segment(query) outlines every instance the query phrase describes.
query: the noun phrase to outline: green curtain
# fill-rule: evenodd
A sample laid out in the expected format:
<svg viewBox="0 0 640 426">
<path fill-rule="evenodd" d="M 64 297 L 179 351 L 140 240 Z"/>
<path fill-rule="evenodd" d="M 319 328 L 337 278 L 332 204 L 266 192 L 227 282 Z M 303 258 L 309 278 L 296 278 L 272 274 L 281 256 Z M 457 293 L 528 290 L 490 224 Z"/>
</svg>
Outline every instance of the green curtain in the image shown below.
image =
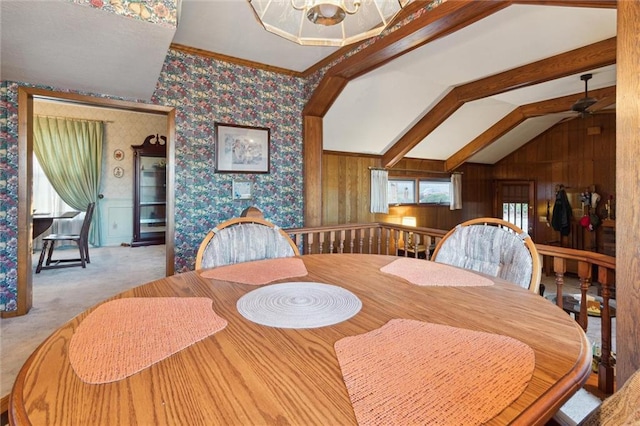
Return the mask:
<svg viewBox="0 0 640 426">
<path fill-rule="evenodd" d="M 100 216 L 98 206 L 98 198 L 100 183 L 102 156 L 103 134 L 103 122 L 40 116 L 34 116 L 34 151 L 47 177 L 56 191 L 67 204 L 77 210 L 85 211 L 89 203 L 95 202 L 96 206 L 89 235 L 89 242 L 95 246 L 101 246 Z"/>
</svg>

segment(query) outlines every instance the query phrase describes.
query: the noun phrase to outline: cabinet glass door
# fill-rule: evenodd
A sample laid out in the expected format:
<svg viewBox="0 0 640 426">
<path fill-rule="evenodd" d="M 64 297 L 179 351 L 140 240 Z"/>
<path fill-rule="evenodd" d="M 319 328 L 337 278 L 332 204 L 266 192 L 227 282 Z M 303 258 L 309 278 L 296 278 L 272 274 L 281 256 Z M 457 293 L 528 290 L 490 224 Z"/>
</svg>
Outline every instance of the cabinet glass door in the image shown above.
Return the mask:
<svg viewBox="0 0 640 426">
<path fill-rule="evenodd" d="M 164 232 L 166 225 L 166 165 L 165 158 L 161 157 L 154 157 L 141 155 L 140 160 L 140 183 L 139 187 L 140 195 L 140 234 L 149 233 Z"/>
</svg>

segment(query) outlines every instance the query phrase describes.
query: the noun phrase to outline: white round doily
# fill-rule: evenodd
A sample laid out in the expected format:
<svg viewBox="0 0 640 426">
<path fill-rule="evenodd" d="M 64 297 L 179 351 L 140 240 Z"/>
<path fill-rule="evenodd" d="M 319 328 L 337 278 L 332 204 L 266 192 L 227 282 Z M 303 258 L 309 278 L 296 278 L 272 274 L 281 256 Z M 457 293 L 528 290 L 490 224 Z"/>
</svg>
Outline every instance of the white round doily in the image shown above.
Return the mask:
<svg viewBox="0 0 640 426">
<path fill-rule="evenodd" d="M 246 294 L 239 299 L 237 303 L 238 312 L 250 321 L 263 325 L 280 328 L 294 328 L 298 329 L 323 327 L 339 323 L 352 317 L 360 311 L 362 303 L 358 297 L 351 292 L 339 286 L 312 282 L 288 282 L 261 287 Z"/>
</svg>

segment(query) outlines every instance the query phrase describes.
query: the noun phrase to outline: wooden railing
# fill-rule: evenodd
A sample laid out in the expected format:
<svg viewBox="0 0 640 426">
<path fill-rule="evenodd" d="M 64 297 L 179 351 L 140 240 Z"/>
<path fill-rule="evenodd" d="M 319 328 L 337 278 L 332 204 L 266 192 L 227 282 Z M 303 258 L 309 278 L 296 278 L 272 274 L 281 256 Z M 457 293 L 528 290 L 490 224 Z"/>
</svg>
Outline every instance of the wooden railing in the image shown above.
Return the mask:
<svg viewBox="0 0 640 426">
<path fill-rule="evenodd" d="M 428 259 L 435 246 L 448 231 L 430 228 L 410 227 L 388 223 L 368 223 L 366 224 L 351 224 L 305 228 L 286 229 L 286 231 L 294 240 L 303 254 L 359 253 L 404 256 Z M 609 303 L 614 288 L 615 270 L 615 258 L 598 253 L 555 246 L 535 244 L 542 258 L 547 274 L 554 273 L 557 293 L 556 301 L 559 307 L 563 308 L 563 286 L 568 262 L 576 262 L 582 298 L 577 322 L 586 331 L 588 326 L 587 303 L 587 291 L 593 280 L 601 284 L 602 307 L 601 312 L 601 359 L 598 372 L 598 386 L 601 391 L 610 394 L 614 391 L 614 375 L 611 354 L 611 315 Z"/>
<path fill-rule="evenodd" d="M 326 226 L 310 228 L 287 229 L 286 231 L 294 240 L 303 254 L 357 253 L 395 255 L 402 255 L 410 257 L 420 257 L 424 254 L 427 259 L 431 250 L 448 231 L 428 228 L 419 228 L 387 223 L 368 223 L 366 224 L 353 224 Z"/>
<path fill-rule="evenodd" d="M 555 279 L 557 295 L 557 303 L 562 309 L 562 297 L 564 281 L 564 276 L 567 270 L 567 265 L 569 261 L 577 262 L 577 272 L 580 283 L 581 295 L 580 311 L 577 321 L 586 332 L 588 325 L 587 302 L 587 292 L 592 282 L 598 282 L 601 286 L 601 357 L 598 372 L 598 386 L 600 390 L 609 394 L 613 393 L 614 387 L 614 374 L 611 353 L 611 315 L 609 302 L 612 295 L 612 290 L 615 291 L 615 258 L 610 256 L 594 252 L 546 245 L 536 244 L 539 254 L 544 257 L 545 262 L 555 275 Z"/>
</svg>

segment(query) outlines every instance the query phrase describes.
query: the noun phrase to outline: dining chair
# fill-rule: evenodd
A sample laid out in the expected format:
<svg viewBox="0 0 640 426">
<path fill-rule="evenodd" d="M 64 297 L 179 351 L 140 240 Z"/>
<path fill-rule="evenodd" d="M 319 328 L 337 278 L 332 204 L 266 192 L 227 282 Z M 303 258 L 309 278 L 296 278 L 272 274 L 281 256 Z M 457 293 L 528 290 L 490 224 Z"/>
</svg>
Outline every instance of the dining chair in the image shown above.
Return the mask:
<svg viewBox="0 0 640 426">
<path fill-rule="evenodd" d="M 538 294 L 541 280 L 541 259 L 535 245 L 529 235 L 518 227 L 501 219 L 484 217 L 463 222 L 451 230 L 438 242 L 431 256 L 432 261 L 443 263 L 483 273 L 509 281 Z"/>
<path fill-rule="evenodd" d="M 79 266 L 86 269 L 86 264 L 90 262 L 88 243 L 88 235 L 95 207 L 95 203 L 91 202 L 87 207 L 81 229 L 79 234 L 51 234 L 43 238 L 43 245 L 38 264 L 36 268 L 36 273 L 40 273 L 44 269 L 52 269 Z M 66 259 L 52 259 L 52 255 L 57 242 L 63 241 L 71 241 L 78 245 L 79 253 L 80 258 Z M 46 264 L 42 265 L 46 255 Z"/>
<path fill-rule="evenodd" d="M 256 207 L 252 206 L 246 208 L 242 211 L 240 216 L 242 217 L 257 218 L 264 219 L 264 216 L 261 210 Z"/>
<path fill-rule="evenodd" d="M 585 405 L 583 401 L 579 400 L 573 401 L 579 394 L 575 394 L 553 417 L 555 423 L 565 426 L 604 426 L 635 425 L 640 424 L 640 369 L 631 375 L 622 387 L 585 414 L 579 409 Z M 594 398 L 596 397 L 581 389 L 584 393 L 588 394 Z"/>
<path fill-rule="evenodd" d="M 299 256 L 299 250 L 291 238 L 279 227 L 264 219 L 253 217 L 240 217 L 231 219 L 218 225 L 208 233 L 200 245 L 196 258 L 196 269 L 209 268 L 257 260 L 285 257 Z"/>
</svg>

